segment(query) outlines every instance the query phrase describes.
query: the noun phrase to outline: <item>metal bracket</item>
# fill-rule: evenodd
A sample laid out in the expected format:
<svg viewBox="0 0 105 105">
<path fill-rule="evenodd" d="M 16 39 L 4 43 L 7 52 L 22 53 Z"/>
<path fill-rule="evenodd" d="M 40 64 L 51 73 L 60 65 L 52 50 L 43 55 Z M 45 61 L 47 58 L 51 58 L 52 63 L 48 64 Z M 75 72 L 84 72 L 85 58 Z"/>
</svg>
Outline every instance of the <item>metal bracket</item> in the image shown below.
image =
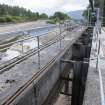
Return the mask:
<svg viewBox="0 0 105 105">
<path fill-rule="evenodd" d="M 62 92 L 59 93 L 61 94 L 69 96 L 71 96 L 73 95 L 68 93 Z"/>
<path fill-rule="evenodd" d="M 84 61 L 80 61 L 70 60 L 64 59 L 66 60 L 62 59 L 61 58 L 61 62 L 72 63 L 78 63 L 76 62 L 84 63 L 88 64 L 89 62 Z"/>
<path fill-rule="evenodd" d="M 61 80 L 72 81 L 74 79 L 71 78 L 61 77 Z"/>
</svg>

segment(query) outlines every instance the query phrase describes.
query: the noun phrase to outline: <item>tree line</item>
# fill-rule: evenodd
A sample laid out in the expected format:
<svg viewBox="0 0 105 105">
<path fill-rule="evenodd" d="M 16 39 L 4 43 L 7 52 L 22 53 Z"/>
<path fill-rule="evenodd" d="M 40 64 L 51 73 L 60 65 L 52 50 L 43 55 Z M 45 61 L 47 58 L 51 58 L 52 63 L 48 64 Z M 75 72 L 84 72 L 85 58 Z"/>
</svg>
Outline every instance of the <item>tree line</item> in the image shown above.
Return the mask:
<svg viewBox="0 0 105 105">
<path fill-rule="evenodd" d="M 26 10 L 25 8 L 16 6 L 11 6 L 3 4 L 0 4 L 0 22 L 8 22 L 23 21 L 35 20 L 42 19 L 47 19 L 48 18 L 47 14 L 44 13 L 40 14 L 37 12 L 36 13 L 31 11 L 32 10 Z"/>
<path fill-rule="evenodd" d="M 64 20 L 68 19 L 69 17 L 65 14 L 61 12 L 57 12 L 52 16 L 48 17 L 48 15 L 44 13 L 40 14 L 37 12 L 36 13 L 31 11 L 32 10 L 28 10 L 22 7 L 16 6 L 11 6 L 4 4 L 0 4 L 0 22 L 18 22 L 31 21 L 35 21 L 41 19 L 49 19 L 48 23 L 49 22 L 50 23 L 54 23 Z"/>
</svg>

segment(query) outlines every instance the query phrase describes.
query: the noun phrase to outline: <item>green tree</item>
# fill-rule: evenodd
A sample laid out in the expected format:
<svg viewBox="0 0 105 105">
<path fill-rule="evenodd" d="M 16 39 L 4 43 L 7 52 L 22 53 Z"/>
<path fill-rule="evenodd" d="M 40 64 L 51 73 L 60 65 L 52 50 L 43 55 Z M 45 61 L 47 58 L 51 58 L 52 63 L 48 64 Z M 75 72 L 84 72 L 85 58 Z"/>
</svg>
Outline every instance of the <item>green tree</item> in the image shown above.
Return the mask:
<svg viewBox="0 0 105 105">
<path fill-rule="evenodd" d="M 39 17 L 41 18 L 39 19 L 48 19 L 48 15 L 44 13 L 43 13 L 42 14 L 41 13 Z"/>
<path fill-rule="evenodd" d="M 55 12 L 54 15 L 49 17 L 50 20 L 49 23 L 53 23 L 56 22 L 54 23 L 59 23 L 64 21 L 68 19 L 70 19 L 70 18 L 67 14 L 60 12 Z M 50 22 L 50 21 L 51 21 L 52 22 Z"/>
<path fill-rule="evenodd" d="M 60 20 L 65 20 L 69 18 L 70 17 L 66 16 L 68 15 L 61 12 L 55 12 L 54 16 L 53 17 Z"/>
<path fill-rule="evenodd" d="M 21 7 L 21 8 L 17 6 L 11 6 L 3 4 L 0 4 L 0 22 L 7 22 L 5 21 L 9 22 L 22 21 L 37 20 L 40 19 L 40 16 L 38 12 L 35 13 L 30 10 L 26 10 L 26 9 Z M 41 18 L 46 19 L 44 18 L 48 18 L 49 17 L 45 14 L 41 14 Z"/>
</svg>

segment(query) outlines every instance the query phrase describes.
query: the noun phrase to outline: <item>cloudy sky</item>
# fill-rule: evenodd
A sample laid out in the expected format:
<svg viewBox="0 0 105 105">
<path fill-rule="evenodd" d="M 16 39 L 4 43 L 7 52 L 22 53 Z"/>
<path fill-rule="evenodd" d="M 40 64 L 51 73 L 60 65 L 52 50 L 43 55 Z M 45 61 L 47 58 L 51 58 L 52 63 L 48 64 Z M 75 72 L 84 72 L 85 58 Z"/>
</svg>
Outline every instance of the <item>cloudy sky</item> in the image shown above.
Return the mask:
<svg viewBox="0 0 105 105">
<path fill-rule="evenodd" d="M 3 3 L 11 5 L 17 5 L 21 7 L 28 8 L 26 9 L 31 9 L 33 11 L 42 13 L 44 12 L 48 14 L 49 15 L 53 14 L 55 11 L 70 12 L 68 11 L 82 10 L 86 8 L 88 4 L 88 0 L 0 0 L 0 3 Z"/>
</svg>

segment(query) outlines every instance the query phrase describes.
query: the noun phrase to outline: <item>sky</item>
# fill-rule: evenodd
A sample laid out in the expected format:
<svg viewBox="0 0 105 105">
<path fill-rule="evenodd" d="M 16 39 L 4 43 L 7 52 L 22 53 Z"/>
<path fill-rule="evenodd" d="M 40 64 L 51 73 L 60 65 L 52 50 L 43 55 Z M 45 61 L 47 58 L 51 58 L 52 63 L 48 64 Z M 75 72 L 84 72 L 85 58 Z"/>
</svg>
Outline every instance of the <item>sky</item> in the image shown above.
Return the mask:
<svg viewBox="0 0 105 105">
<path fill-rule="evenodd" d="M 15 4 L 15 6 L 17 5 L 21 7 L 23 7 L 27 9 L 29 9 L 34 12 L 45 13 L 49 14 L 47 15 L 52 15 L 53 13 L 57 11 L 61 11 L 66 13 L 67 12 L 78 10 L 82 10 L 86 9 L 87 5 L 88 7 L 89 2 L 88 1 L 90 0 L 0 0 L 1 5 L 2 3 L 14 6 Z"/>
</svg>

